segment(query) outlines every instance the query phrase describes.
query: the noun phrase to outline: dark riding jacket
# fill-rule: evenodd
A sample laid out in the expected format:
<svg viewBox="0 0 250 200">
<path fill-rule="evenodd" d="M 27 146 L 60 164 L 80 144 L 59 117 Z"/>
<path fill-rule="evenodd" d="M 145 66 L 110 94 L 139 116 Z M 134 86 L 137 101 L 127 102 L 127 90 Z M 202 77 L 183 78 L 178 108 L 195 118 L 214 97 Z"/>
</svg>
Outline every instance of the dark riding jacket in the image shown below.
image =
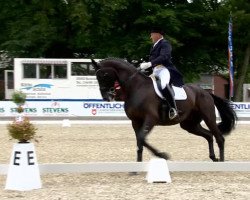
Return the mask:
<svg viewBox="0 0 250 200">
<path fill-rule="evenodd" d="M 182 79 L 182 75 L 173 64 L 171 60 L 171 54 L 172 48 L 169 42 L 164 39 L 161 39 L 154 47 L 153 45 L 150 51 L 149 60 L 152 64 L 152 66 L 153 68 L 158 65 L 162 65 L 166 67 L 169 70 L 170 74 L 170 85 L 171 83 L 176 86 L 180 86 L 184 85 L 184 83 Z"/>
</svg>

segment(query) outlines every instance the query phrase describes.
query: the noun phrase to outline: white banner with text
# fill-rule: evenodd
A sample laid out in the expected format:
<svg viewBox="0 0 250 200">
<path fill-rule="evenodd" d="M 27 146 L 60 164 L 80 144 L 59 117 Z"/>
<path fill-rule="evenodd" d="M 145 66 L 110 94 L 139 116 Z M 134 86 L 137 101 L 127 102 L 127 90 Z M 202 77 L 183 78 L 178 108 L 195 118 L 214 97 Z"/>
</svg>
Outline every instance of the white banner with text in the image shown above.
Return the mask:
<svg viewBox="0 0 250 200">
<path fill-rule="evenodd" d="M 27 101 L 23 107 L 24 109 L 24 115 L 30 117 L 34 116 L 39 117 L 62 117 L 67 116 L 86 117 L 97 116 L 104 117 L 102 116 L 113 117 L 126 117 L 124 110 L 124 102 L 115 102 L 93 101 Z M 0 117 L 12 117 L 16 116 L 17 112 L 17 105 L 10 101 L 0 101 Z M 250 117 L 250 103 L 239 102 L 235 102 L 231 105 L 236 112 L 238 117 Z"/>
</svg>

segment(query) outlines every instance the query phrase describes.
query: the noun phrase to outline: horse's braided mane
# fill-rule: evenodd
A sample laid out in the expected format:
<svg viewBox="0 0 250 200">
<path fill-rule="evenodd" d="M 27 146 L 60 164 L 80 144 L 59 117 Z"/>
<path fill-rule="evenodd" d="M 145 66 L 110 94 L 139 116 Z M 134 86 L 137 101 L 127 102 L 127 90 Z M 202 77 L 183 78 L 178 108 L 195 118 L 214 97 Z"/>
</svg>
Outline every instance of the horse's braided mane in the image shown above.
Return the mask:
<svg viewBox="0 0 250 200">
<path fill-rule="evenodd" d="M 135 66 L 130 63 L 126 60 L 125 59 L 109 57 L 110 58 L 106 58 L 100 61 L 100 63 L 104 62 L 105 61 L 116 61 L 124 64 L 128 66 L 128 67 L 132 67 L 135 68 Z"/>
</svg>

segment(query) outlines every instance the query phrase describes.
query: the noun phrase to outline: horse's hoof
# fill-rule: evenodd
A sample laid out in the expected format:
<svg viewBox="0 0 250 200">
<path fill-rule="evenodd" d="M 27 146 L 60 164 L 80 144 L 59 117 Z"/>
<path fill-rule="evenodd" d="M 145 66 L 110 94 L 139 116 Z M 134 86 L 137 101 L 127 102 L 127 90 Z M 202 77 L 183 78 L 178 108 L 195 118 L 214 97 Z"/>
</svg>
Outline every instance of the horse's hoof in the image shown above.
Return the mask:
<svg viewBox="0 0 250 200">
<path fill-rule="evenodd" d="M 170 157 L 167 153 L 163 152 L 161 152 L 157 154 L 157 156 L 166 160 L 169 160 L 170 158 Z"/>
<path fill-rule="evenodd" d="M 215 157 L 215 155 L 211 156 L 209 156 L 212 161 L 214 162 L 218 162 L 219 160 L 219 159 Z"/>
</svg>

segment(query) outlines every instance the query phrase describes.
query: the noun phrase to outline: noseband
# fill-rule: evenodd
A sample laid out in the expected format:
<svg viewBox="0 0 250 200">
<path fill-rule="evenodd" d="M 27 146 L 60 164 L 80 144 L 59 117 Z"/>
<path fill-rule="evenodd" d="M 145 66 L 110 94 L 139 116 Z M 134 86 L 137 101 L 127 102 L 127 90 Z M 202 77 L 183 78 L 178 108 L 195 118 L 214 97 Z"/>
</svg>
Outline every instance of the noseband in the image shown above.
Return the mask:
<svg viewBox="0 0 250 200">
<path fill-rule="evenodd" d="M 112 101 L 116 95 L 116 90 L 114 86 L 112 87 L 110 87 L 106 93 L 110 98 L 111 96 Z M 100 72 L 101 69 L 99 69 L 95 72 L 96 78 L 99 71 Z M 99 88 L 102 89 L 102 87 Z"/>
</svg>

